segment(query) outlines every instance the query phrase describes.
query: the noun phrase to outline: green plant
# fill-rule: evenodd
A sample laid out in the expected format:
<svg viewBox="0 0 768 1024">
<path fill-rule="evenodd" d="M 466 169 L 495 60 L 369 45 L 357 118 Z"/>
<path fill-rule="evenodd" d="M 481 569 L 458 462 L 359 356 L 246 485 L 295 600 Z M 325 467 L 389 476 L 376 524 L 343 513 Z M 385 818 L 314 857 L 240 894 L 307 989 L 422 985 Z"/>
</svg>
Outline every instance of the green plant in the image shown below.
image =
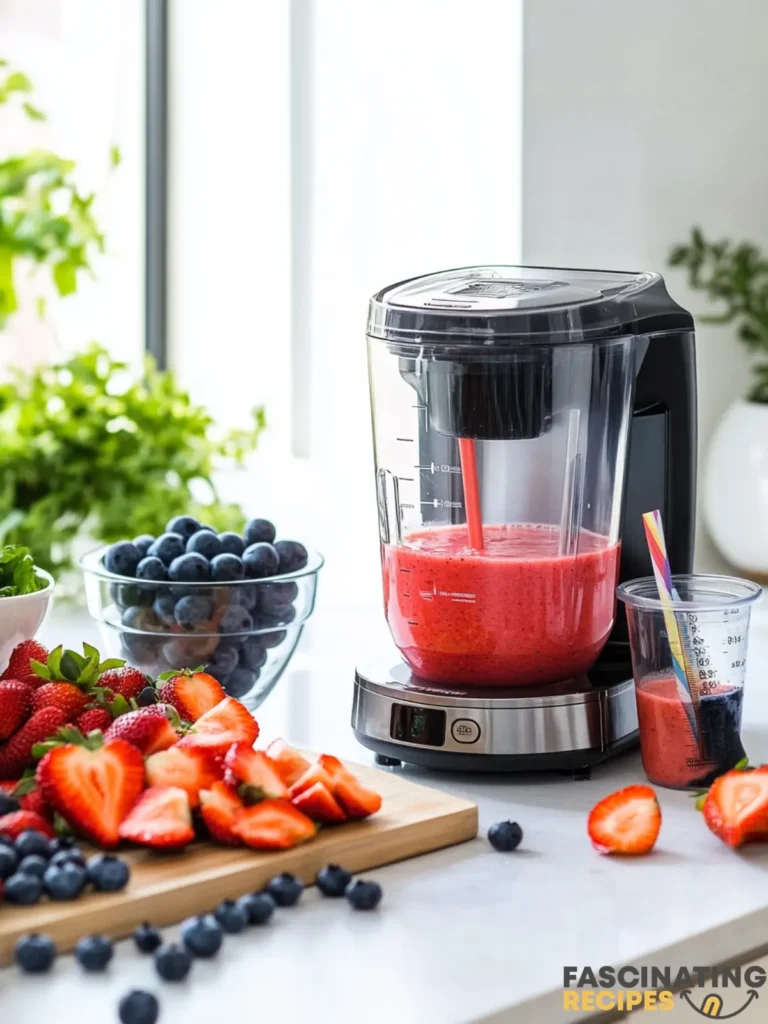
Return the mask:
<svg viewBox="0 0 768 1024">
<path fill-rule="evenodd" d="M 169 517 L 186 511 L 200 516 L 217 529 L 240 529 L 243 519 L 239 507 L 220 503 L 211 476 L 219 463 L 240 463 L 244 455 L 255 448 L 265 423 L 263 409 L 254 409 L 252 426 L 216 437 L 211 416 L 179 388 L 172 373 L 158 370 L 150 359 L 141 378 L 131 374 L 126 364 L 112 360 L 103 348 L 94 345 L 62 363 L 28 372 L 16 371 L 11 381 L 0 386 L 0 541 L 22 544 L 32 550 L 37 564 L 55 574 L 71 565 L 73 541 L 81 532 L 107 542 L 142 533 L 160 533 Z M 202 504 L 191 496 L 202 484 L 209 500 Z"/>
<path fill-rule="evenodd" d="M 699 228 L 693 228 L 689 244 L 675 246 L 670 255 L 670 266 L 687 268 L 690 287 L 703 291 L 710 300 L 719 304 L 720 312 L 699 318 L 702 322 L 714 324 L 736 323 L 738 336 L 751 351 L 768 353 L 768 261 L 758 247 L 750 243 L 735 244 L 726 240 L 709 242 Z M 748 395 L 750 401 L 768 403 L 768 362 L 759 361 L 753 368 L 756 380 Z"/>
<path fill-rule="evenodd" d="M 18 546 L 8 545 L 0 548 L 0 598 L 12 596 L 19 596 L 33 593 L 45 588 L 48 584 L 46 580 L 36 572 L 34 562 L 28 549 Z"/>
</svg>

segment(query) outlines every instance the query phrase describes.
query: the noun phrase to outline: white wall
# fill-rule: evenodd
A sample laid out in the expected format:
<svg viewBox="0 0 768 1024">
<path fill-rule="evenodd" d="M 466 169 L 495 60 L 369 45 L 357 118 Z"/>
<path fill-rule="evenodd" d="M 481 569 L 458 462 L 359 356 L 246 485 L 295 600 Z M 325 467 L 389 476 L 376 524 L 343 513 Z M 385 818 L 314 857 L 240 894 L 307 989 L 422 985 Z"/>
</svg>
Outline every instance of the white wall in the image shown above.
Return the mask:
<svg viewBox="0 0 768 1024">
<path fill-rule="evenodd" d="M 765 126 L 768 97 L 768 4 L 761 0 L 585 0 L 527 0 L 524 13 L 523 251 L 525 262 L 664 271 L 671 244 L 685 239 L 696 222 L 714 236 L 749 238 L 768 247 L 768 133 Z M 717 420 L 733 398 L 743 393 L 748 380 L 747 357 L 728 329 L 697 326 L 700 417 L 700 451 L 704 450 Z M 680 271 L 665 274 L 672 294 L 695 314 L 706 310 L 702 295 L 689 293 Z M 696 557 L 701 567 L 721 564 L 700 528 Z"/>
</svg>

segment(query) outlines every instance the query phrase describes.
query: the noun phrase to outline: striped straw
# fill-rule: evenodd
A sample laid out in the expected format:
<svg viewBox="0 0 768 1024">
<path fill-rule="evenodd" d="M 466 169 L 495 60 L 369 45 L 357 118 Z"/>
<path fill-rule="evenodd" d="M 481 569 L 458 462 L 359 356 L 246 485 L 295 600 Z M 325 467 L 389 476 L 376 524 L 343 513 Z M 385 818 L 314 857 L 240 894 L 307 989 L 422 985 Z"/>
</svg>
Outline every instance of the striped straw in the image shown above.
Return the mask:
<svg viewBox="0 0 768 1024">
<path fill-rule="evenodd" d="M 674 602 L 678 596 L 673 584 L 670 565 L 665 542 L 663 528 L 659 510 L 643 514 L 643 522 L 656 582 L 662 607 L 679 695 L 684 704 L 694 738 L 698 743 L 698 730 L 693 702 L 693 695 L 690 681 L 685 668 L 686 661 L 677 620 L 674 610 Z"/>
</svg>

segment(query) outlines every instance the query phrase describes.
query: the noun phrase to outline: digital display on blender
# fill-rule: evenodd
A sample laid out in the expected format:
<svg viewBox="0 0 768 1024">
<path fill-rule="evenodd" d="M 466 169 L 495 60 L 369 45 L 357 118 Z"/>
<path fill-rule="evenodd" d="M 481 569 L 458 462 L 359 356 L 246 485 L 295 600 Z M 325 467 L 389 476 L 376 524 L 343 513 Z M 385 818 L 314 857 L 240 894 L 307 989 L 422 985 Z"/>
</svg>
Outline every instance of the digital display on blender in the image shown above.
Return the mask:
<svg viewBox="0 0 768 1024">
<path fill-rule="evenodd" d="M 390 735 L 394 740 L 432 746 L 442 746 L 445 740 L 446 718 L 446 713 L 442 710 L 431 708 L 423 708 L 407 705 L 394 704 L 391 713 Z"/>
</svg>

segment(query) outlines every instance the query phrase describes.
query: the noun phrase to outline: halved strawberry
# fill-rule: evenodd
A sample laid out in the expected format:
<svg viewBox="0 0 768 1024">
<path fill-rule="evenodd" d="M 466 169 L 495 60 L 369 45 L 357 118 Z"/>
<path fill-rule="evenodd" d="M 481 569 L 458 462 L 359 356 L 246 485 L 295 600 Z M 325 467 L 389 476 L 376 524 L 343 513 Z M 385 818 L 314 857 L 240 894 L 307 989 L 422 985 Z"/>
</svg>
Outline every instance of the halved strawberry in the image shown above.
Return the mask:
<svg viewBox="0 0 768 1024">
<path fill-rule="evenodd" d="M 121 838 L 157 849 L 179 849 L 189 844 L 195 837 L 187 794 L 183 789 L 176 787 L 152 787 L 145 791 L 120 826 L 119 833 Z"/>
<path fill-rule="evenodd" d="M 224 762 L 229 774 L 228 781 L 237 787 L 247 803 L 263 799 L 288 799 L 289 795 L 288 789 L 280 779 L 273 764 L 264 751 L 257 751 L 248 743 L 240 742 L 232 745 L 226 755 Z"/>
<path fill-rule="evenodd" d="M 242 841 L 233 831 L 239 812 L 243 810 L 244 806 L 235 789 L 223 782 L 218 781 L 213 783 L 209 789 L 201 790 L 199 795 L 201 815 L 212 839 L 228 845 L 239 845 Z"/>
<path fill-rule="evenodd" d="M 70 743 L 55 747 L 45 754 L 37 768 L 38 783 L 47 802 L 76 830 L 103 847 L 110 848 L 119 844 L 119 825 L 144 789 L 145 773 L 142 755 L 134 746 L 119 738 L 110 740 L 102 745 L 101 737 L 96 734 L 84 741 L 82 745 Z"/>
<path fill-rule="evenodd" d="M 240 741 L 252 745 L 258 736 L 259 728 L 254 718 L 236 698 L 227 697 L 199 718 L 193 725 L 188 733 L 180 740 L 178 745 L 183 748 L 193 747 L 207 750 L 212 753 L 224 755 L 232 744 Z"/>
<path fill-rule="evenodd" d="M 313 764 L 303 774 L 290 788 L 290 796 L 292 800 L 304 791 L 318 783 L 322 784 L 331 792 L 333 788 L 333 781 L 331 776 L 318 764 Z"/>
<path fill-rule="evenodd" d="M 297 795 L 292 801 L 293 806 L 300 810 L 314 821 L 324 823 L 339 823 L 347 820 L 347 815 L 336 799 L 322 782 L 318 782 Z"/>
<path fill-rule="evenodd" d="M 233 830 L 234 834 L 242 839 L 245 844 L 256 849 L 288 849 L 301 842 L 312 838 L 316 831 L 316 826 L 309 818 L 286 801 L 274 800 L 267 800 L 250 807 L 246 808 L 238 814 Z"/>
<path fill-rule="evenodd" d="M 365 818 L 379 811 L 382 804 L 382 797 L 376 792 L 366 787 L 354 776 L 346 770 L 333 777 L 332 794 L 350 818 Z"/>
<path fill-rule="evenodd" d="M 30 714 L 33 689 L 19 680 L 11 679 L 0 683 L 0 741 L 7 739 L 16 729 L 20 727 Z"/>
<path fill-rule="evenodd" d="M 147 757 L 145 768 L 149 785 L 155 787 L 173 787 L 183 789 L 187 794 L 191 808 L 198 807 L 200 790 L 211 788 L 213 783 L 222 779 L 222 767 L 207 750 L 194 748 L 182 749 L 177 745 Z"/>
<path fill-rule="evenodd" d="M 207 673 L 184 670 L 164 677 L 165 681 L 158 695 L 160 701 L 174 706 L 184 720 L 195 722 L 227 697 L 226 693 L 218 681 Z"/>
<path fill-rule="evenodd" d="M 177 727 L 181 729 L 181 722 L 175 709 L 167 705 L 157 704 L 130 712 L 115 719 L 105 733 L 105 739 L 119 737 L 131 743 L 147 757 L 172 746 L 179 740 L 179 735 L 169 719 L 168 712 L 172 715 Z"/>
<path fill-rule="evenodd" d="M 29 830 L 38 831 L 49 838 L 55 838 L 55 833 L 51 823 L 39 814 L 28 810 L 18 810 L 0 817 L 0 835 L 14 840 L 23 832 Z"/>
<path fill-rule="evenodd" d="M 736 848 L 747 842 L 768 840 L 768 765 L 750 770 L 732 770 L 717 778 L 712 784 L 702 806 L 705 821 L 710 830 L 729 846 Z"/>
<path fill-rule="evenodd" d="M 597 803 L 589 814 L 587 829 L 592 844 L 599 853 L 608 854 L 640 855 L 650 852 L 656 842 L 661 826 L 661 811 L 654 790 L 647 785 L 633 785 L 611 794 Z"/>
<path fill-rule="evenodd" d="M 272 741 L 266 749 L 266 754 L 274 764 L 276 772 L 286 786 L 290 787 L 311 767 L 310 762 L 281 738 Z"/>
</svg>

